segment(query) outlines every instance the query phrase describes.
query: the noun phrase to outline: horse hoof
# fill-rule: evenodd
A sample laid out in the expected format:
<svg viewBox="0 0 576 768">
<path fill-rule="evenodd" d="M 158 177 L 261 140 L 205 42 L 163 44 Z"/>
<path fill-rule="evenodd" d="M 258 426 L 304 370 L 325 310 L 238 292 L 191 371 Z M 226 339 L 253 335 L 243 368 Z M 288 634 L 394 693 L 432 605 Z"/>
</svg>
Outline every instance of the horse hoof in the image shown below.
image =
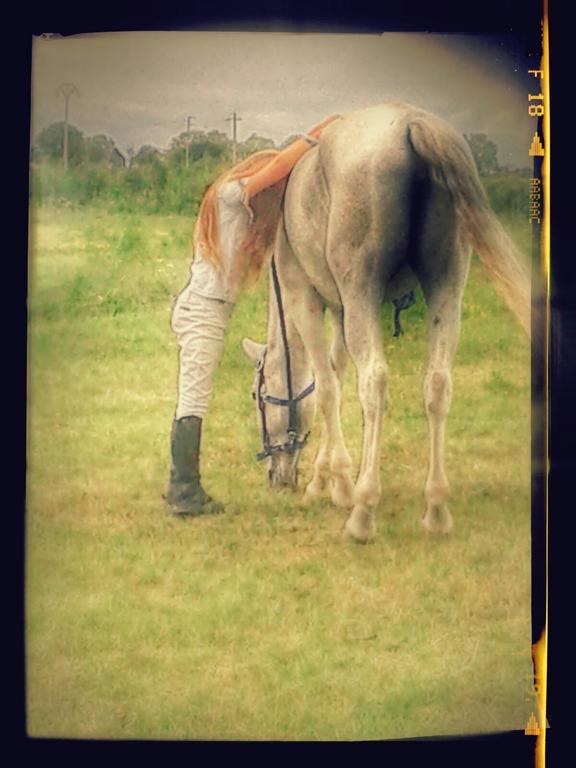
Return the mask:
<svg viewBox="0 0 576 768">
<path fill-rule="evenodd" d="M 345 528 L 345 534 L 358 543 L 366 544 L 374 538 L 376 530 L 373 514 L 364 510 L 356 510 L 351 514 L 346 523 Z"/>
<path fill-rule="evenodd" d="M 302 497 L 302 503 L 305 505 L 313 504 L 320 500 L 323 494 L 319 493 L 315 490 L 311 490 L 307 487 Z"/>
<path fill-rule="evenodd" d="M 354 506 L 353 495 L 353 487 L 345 485 L 339 482 L 334 482 L 332 486 L 330 496 L 333 505 L 340 508 L 349 508 Z"/>
<path fill-rule="evenodd" d="M 453 519 L 448 509 L 445 505 L 431 505 L 427 510 L 422 520 L 422 525 L 427 532 L 434 534 L 447 534 L 453 529 Z"/>
</svg>

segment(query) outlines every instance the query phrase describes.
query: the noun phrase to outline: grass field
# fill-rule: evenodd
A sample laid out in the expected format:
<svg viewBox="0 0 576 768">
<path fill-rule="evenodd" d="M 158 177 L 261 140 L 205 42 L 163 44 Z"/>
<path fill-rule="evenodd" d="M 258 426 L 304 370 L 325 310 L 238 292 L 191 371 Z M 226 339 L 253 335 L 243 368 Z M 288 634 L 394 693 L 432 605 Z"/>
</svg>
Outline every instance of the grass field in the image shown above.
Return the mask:
<svg viewBox="0 0 576 768">
<path fill-rule="evenodd" d="M 393 339 L 391 306 L 383 309 L 383 324 L 391 376 L 391 403 L 384 427 L 382 473 L 384 494 L 378 512 L 376 541 L 364 548 L 342 538 L 346 514 L 324 502 L 306 509 L 297 495 L 268 491 L 262 466 L 253 460 L 259 443 L 250 390 L 252 370 L 239 348 L 242 335 L 265 339 L 265 282 L 241 300 L 233 317 L 211 412 L 205 423 L 203 474 L 206 488 L 227 505 L 225 516 L 181 521 L 168 517 L 160 496 L 167 481 L 169 432 L 175 404 L 177 355 L 169 324 L 171 302 L 188 276 L 192 222 L 185 217 L 112 215 L 95 209 L 43 208 L 31 212 L 26 622 L 28 734 L 34 736 L 113 739 L 379 739 L 522 729 L 530 713 L 530 349 L 475 261 L 465 299 L 462 338 L 454 372 L 454 402 L 448 424 L 447 460 L 455 528 L 449 538 L 429 538 L 420 531 L 427 450 L 421 392 L 426 343 L 422 300 L 404 315 L 405 336 Z M 353 458 L 359 459 L 360 421 L 351 366 L 345 383 L 344 426 Z M 521 217 L 504 222 L 526 252 L 529 244 Z M 318 434 L 316 429 L 302 458 L 302 475 L 308 478 Z"/>
</svg>

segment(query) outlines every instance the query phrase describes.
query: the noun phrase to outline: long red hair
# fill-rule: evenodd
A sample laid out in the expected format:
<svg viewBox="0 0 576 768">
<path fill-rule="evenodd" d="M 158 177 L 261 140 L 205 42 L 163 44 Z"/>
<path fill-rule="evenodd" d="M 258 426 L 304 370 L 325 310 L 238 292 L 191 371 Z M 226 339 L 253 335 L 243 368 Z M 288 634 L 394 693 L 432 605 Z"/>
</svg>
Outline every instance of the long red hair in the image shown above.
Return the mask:
<svg viewBox="0 0 576 768">
<path fill-rule="evenodd" d="M 241 285 L 253 282 L 257 279 L 265 259 L 272 245 L 280 213 L 281 201 L 287 179 L 283 180 L 254 197 L 250 202 L 254 215 L 246 237 L 235 256 L 232 278 Z M 249 156 L 221 174 L 206 191 L 202 200 L 194 230 L 194 246 L 200 248 L 203 257 L 211 263 L 217 270 L 221 269 L 217 210 L 218 190 L 222 184 L 249 176 L 264 167 L 278 154 L 278 150 L 262 150 Z"/>
</svg>

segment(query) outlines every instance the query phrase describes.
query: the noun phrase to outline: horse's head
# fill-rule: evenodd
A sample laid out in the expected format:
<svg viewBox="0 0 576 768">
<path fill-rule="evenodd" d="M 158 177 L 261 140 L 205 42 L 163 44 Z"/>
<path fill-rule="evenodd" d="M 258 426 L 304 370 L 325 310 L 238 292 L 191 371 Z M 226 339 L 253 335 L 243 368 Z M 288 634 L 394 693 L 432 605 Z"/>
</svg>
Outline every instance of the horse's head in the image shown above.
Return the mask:
<svg viewBox="0 0 576 768">
<path fill-rule="evenodd" d="M 288 387 L 285 356 L 280 344 L 269 348 L 245 337 L 241 343 L 245 353 L 256 365 L 252 389 L 252 396 L 255 401 L 262 448 L 257 458 L 269 461 L 268 477 L 270 486 L 297 488 L 297 469 L 300 450 L 304 447 L 313 418 L 314 398 L 310 396 L 315 386 L 311 381 L 304 389 L 291 391 L 294 384 L 303 377 L 292 370 L 293 381 Z M 295 369 L 302 368 L 297 359 Z M 306 373 L 310 377 L 307 364 Z"/>
</svg>

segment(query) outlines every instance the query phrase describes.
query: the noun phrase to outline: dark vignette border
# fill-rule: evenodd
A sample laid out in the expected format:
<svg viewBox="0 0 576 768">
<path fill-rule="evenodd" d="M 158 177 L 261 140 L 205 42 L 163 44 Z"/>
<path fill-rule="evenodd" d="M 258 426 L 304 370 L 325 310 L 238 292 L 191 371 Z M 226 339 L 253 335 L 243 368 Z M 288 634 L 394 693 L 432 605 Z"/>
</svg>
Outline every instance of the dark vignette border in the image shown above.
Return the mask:
<svg viewBox="0 0 576 768">
<path fill-rule="evenodd" d="M 244 758 L 257 756 L 299 758 L 304 750 L 314 757 L 315 750 L 338 749 L 338 757 L 372 757 L 460 765 L 534 765 L 534 739 L 519 732 L 456 738 L 331 745 L 170 743 L 166 742 L 95 742 L 27 739 L 25 733 L 23 624 L 24 543 L 26 383 L 26 290 L 28 169 L 30 107 L 30 60 L 32 35 L 56 31 L 64 36 L 86 32 L 187 29 L 319 31 L 336 32 L 421 31 L 486 35 L 512 34 L 525 52 L 539 50 L 542 4 L 534 0 L 479 0 L 473 8 L 461 2 L 413 2 L 390 8 L 381 3 L 364 11 L 355 3 L 267 2 L 211 1 L 207 3 L 190 3 L 172 13 L 164 7 L 160 13 L 140 5 L 132 9 L 110 8 L 98 3 L 66 7 L 66 3 L 27 12 L 27 20 L 17 19 L 10 41 L 17 73 L 14 83 L 18 117 L 15 150 L 10 160 L 16 164 L 16 220 L 17 247 L 7 268 L 10 279 L 10 326 L 18 329 L 9 339 L 15 375 L 10 378 L 11 402 L 24 407 L 9 409 L 14 432 L 10 479 L 12 503 L 8 506 L 16 531 L 12 552 L 17 562 L 9 584 L 20 586 L 9 594 L 15 609 L 16 638 L 8 665 L 16 688 L 10 699 L 10 736 L 28 757 L 95 760 L 144 754 L 153 759 L 162 750 L 176 755 Z M 574 390 L 571 371 L 576 368 L 576 308 L 576 261 L 566 253 L 566 239 L 558 235 L 555 210 L 561 218 L 569 203 L 562 191 L 569 183 L 567 170 L 553 165 L 552 188 L 550 375 L 550 439 L 549 516 L 551 543 L 558 534 L 557 523 L 562 510 L 566 515 L 572 477 L 576 474 L 576 435 L 572 403 Z M 553 653 L 560 634 L 554 624 L 550 634 L 547 757 L 547 765 L 556 765 L 556 728 L 563 716 L 552 691 L 563 675 L 560 661 Z M 538 639 L 545 618 L 546 600 L 546 551 L 539 545 L 533 549 L 533 639 Z M 553 106 L 561 97 L 562 44 L 558 41 L 563 23 L 558 8 L 553 8 L 550 17 L 550 41 L 551 97 Z M 552 106 L 552 156 L 559 152 L 556 139 L 567 128 Z M 539 509 L 545 496 L 546 478 L 541 475 L 534 480 L 536 505 Z M 558 565 L 555 554 L 550 560 L 550 585 L 552 596 L 559 585 Z M 546 532 L 541 516 L 533 517 L 533 537 L 540 545 Z"/>
</svg>

